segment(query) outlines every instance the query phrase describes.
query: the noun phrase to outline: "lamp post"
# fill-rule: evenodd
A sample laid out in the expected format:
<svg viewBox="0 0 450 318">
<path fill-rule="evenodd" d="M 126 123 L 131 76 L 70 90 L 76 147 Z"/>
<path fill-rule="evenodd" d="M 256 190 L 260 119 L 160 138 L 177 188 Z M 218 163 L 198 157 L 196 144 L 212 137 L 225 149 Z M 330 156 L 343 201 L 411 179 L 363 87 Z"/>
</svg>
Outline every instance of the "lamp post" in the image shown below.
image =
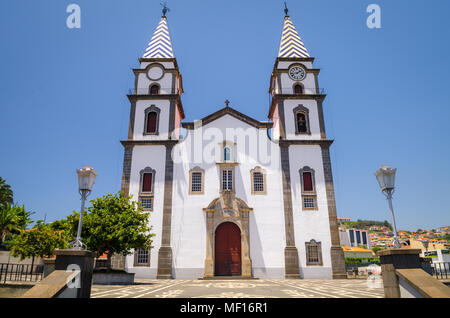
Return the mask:
<svg viewBox="0 0 450 318">
<path fill-rule="evenodd" d="M 381 189 L 383 193 L 386 197 L 388 201 L 391 217 L 394 234 L 394 248 L 400 248 L 399 237 L 398 239 L 397 233 L 394 215 L 392 203 L 392 196 L 394 192 L 395 186 L 395 174 L 397 169 L 392 169 L 388 166 L 382 166 L 374 173 L 377 179 Z"/>
<path fill-rule="evenodd" d="M 78 181 L 79 187 L 79 191 L 81 195 L 81 210 L 80 214 L 78 227 L 77 232 L 77 236 L 75 240 L 71 245 L 75 245 L 74 249 L 78 250 L 82 250 L 84 245 L 81 240 L 81 235 L 82 223 L 84 211 L 85 202 L 87 197 L 90 193 L 93 185 L 95 181 L 97 174 L 91 166 L 85 166 L 81 169 L 77 169 Z"/>
</svg>

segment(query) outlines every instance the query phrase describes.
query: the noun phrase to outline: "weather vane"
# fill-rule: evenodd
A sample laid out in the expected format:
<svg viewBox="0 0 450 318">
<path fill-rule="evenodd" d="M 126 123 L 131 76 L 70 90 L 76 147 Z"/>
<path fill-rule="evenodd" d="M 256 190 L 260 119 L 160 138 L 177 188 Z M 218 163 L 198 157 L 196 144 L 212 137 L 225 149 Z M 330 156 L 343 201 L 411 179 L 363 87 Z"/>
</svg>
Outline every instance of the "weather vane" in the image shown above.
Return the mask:
<svg viewBox="0 0 450 318">
<path fill-rule="evenodd" d="M 162 3 L 159 4 L 162 6 L 163 6 L 162 13 L 163 11 L 163 17 L 165 17 L 167 12 L 170 12 L 170 10 L 167 6 L 167 2 L 164 2 L 164 4 Z"/>
<path fill-rule="evenodd" d="M 288 11 L 289 11 L 287 7 L 287 2 L 285 1 L 284 3 L 285 7 L 284 11 L 286 16 L 288 16 Z"/>
</svg>

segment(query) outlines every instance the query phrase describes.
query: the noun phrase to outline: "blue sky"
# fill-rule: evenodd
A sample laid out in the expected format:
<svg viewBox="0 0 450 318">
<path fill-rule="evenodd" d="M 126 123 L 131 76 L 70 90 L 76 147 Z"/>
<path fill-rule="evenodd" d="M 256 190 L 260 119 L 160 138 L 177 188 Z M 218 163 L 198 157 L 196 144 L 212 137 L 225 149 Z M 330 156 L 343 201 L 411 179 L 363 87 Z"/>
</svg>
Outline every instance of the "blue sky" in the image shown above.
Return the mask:
<svg viewBox="0 0 450 318">
<path fill-rule="evenodd" d="M 287 3 L 293 21 L 311 55 L 316 58 L 315 67 L 321 69 L 319 82 L 328 94 L 324 107 L 328 138 L 335 139 L 332 155 L 338 216 L 364 219 L 389 220 L 387 204 L 372 173 L 384 163 L 398 168 L 394 205 L 398 229 L 431 228 L 450 225 L 450 208 L 446 200 L 450 195 L 450 129 L 448 123 L 450 116 L 450 42 L 450 2 L 445 0 L 423 1 L 349 1 L 291 1 Z M 43 219 L 47 214 L 47 221 L 63 218 L 80 205 L 75 169 L 87 164 L 92 165 L 99 174 L 91 197 L 117 192 L 121 183 L 123 149 L 119 141 L 126 138 L 129 118 L 129 103 L 125 95 L 135 82 L 131 68 L 136 67 L 160 19 L 161 13 L 160 1 L 138 0 L 70 0 L 2 0 L 0 4 L 0 82 L 1 86 L 0 105 L 0 174 L 12 187 L 17 202 L 36 212 L 33 219 Z M 269 79 L 278 50 L 283 20 L 283 1 L 233 0 L 222 1 L 170 0 L 168 19 L 175 54 L 183 76 L 184 88 L 183 102 L 187 122 L 201 118 L 221 108 L 228 98 L 232 107 L 259 120 L 267 120 Z M 382 29 L 368 29 L 366 7 L 374 2 L 381 7 Z M 71 2 L 81 6 L 81 29 L 68 29 L 66 8 Z"/>
</svg>

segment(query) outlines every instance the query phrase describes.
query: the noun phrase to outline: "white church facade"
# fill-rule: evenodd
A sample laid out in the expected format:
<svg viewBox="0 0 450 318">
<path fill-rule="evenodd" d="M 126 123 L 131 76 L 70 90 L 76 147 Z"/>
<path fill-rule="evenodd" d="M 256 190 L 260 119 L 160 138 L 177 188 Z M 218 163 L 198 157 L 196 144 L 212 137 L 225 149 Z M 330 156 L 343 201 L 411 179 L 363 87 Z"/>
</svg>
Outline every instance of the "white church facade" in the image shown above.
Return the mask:
<svg viewBox="0 0 450 318">
<path fill-rule="evenodd" d="M 268 121 L 258 121 L 232 108 L 226 100 L 226 106 L 195 122 L 184 122 L 185 114 L 181 97 L 183 93 L 182 78 L 173 52 L 165 12 L 143 57 L 139 59 L 141 67 L 133 70 L 136 78 L 134 92 L 128 96 L 131 105 L 128 138 L 122 141 L 125 150 L 121 191 L 140 201 L 145 210 L 151 211 L 150 221 L 155 235 L 152 250 L 138 250 L 125 258 L 125 269 L 143 278 L 191 279 L 230 276 L 265 278 L 346 278 L 343 252 L 340 246 L 329 148 L 333 142 L 326 137 L 322 103 L 326 96 L 319 90 L 318 79 L 319 69 L 313 68 L 313 61 L 298 34 L 286 10 L 280 48 L 270 79 L 271 106 L 268 110 Z"/>
</svg>

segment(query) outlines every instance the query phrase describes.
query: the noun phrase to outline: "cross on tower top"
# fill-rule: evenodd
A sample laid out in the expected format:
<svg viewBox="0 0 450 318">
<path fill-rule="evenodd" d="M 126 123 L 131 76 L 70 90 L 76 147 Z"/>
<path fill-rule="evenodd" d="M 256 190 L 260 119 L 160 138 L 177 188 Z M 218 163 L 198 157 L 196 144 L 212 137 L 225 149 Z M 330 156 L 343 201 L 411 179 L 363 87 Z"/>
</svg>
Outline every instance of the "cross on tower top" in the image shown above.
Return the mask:
<svg viewBox="0 0 450 318">
<path fill-rule="evenodd" d="M 287 2 L 285 1 L 284 3 L 285 7 L 284 11 L 286 16 L 288 16 L 288 13 L 289 11 L 287 7 Z"/>
<path fill-rule="evenodd" d="M 229 107 L 230 100 L 229 102 L 228 98 L 225 102 L 227 108 L 228 107 Z"/>
<path fill-rule="evenodd" d="M 164 4 L 161 3 L 161 6 L 163 6 L 162 13 L 163 13 L 163 17 L 166 17 L 167 12 L 171 11 L 170 10 L 167 6 L 167 2 L 164 2 Z"/>
</svg>

